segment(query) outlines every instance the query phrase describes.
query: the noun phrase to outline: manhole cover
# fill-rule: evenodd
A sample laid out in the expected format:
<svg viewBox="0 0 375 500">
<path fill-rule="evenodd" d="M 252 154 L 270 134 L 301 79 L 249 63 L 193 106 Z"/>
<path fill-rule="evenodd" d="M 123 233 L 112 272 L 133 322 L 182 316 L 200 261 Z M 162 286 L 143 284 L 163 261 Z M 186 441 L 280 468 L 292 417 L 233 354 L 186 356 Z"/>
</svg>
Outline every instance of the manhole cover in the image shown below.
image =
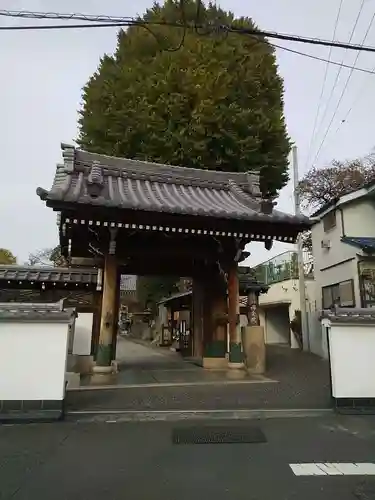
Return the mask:
<svg viewBox="0 0 375 500">
<path fill-rule="evenodd" d="M 173 429 L 172 434 L 172 440 L 173 444 L 237 444 L 260 443 L 264 443 L 267 441 L 265 435 L 259 427 L 247 426 L 193 426 L 191 427 L 184 427 Z"/>
</svg>

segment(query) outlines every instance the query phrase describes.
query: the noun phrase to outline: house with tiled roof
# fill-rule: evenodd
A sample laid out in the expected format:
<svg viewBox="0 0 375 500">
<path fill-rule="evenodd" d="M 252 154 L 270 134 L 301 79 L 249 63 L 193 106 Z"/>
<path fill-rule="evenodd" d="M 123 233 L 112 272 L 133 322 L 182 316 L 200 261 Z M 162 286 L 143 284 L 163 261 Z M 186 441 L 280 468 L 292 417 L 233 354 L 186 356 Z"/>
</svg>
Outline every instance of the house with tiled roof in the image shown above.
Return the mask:
<svg viewBox="0 0 375 500">
<path fill-rule="evenodd" d="M 314 263 L 314 272 L 316 284 L 316 300 L 318 309 L 328 309 L 336 304 L 342 307 L 375 307 L 375 181 L 355 191 L 344 195 L 326 204 L 313 214 L 312 239 Z"/>
</svg>

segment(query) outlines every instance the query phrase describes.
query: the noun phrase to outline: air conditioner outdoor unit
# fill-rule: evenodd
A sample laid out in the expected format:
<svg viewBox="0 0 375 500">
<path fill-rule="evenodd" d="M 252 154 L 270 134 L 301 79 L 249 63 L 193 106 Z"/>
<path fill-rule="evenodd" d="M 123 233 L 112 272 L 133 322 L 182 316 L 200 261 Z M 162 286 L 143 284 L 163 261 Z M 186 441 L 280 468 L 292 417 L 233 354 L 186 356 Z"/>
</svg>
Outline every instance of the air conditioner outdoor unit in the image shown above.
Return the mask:
<svg viewBox="0 0 375 500">
<path fill-rule="evenodd" d="M 331 244 L 330 240 L 326 239 L 323 239 L 321 242 L 321 247 L 327 249 L 331 248 Z"/>
</svg>

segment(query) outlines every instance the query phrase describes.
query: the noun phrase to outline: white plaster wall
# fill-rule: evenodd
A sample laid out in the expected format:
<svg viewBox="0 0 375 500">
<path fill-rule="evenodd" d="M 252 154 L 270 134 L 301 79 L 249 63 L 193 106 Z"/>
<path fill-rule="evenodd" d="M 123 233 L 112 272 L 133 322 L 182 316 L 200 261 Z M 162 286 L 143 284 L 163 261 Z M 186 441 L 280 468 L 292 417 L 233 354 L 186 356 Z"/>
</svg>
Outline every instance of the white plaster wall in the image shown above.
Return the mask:
<svg viewBox="0 0 375 500">
<path fill-rule="evenodd" d="M 92 335 L 93 317 L 93 313 L 79 313 L 75 321 L 74 337 L 73 348 L 73 355 L 91 355 L 91 341 Z"/>
<path fill-rule="evenodd" d="M 375 203 L 370 200 L 359 200 L 358 202 L 354 202 L 343 206 L 344 225 L 345 235 L 353 237 L 375 237 L 375 226 L 374 222 L 375 218 Z"/>
<path fill-rule="evenodd" d="M 68 323 L 52 323 L 0 322 L 0 400 L 62 400 L 64 396 L 65 375 L 68 345 Z"/>
<path fill-rule="evenodd" d="M 336 226 L 332 229 L 326 232 L 324 230 L 322 221 L 315 224 L 312 228 L 312 238 L 314 265 L 314 271 L 315 279 L 319 279 L 316 273 L 326 268 L 355 257 L 358 250 L 352 246 L 341 242 L 341 239 L 344 234 L 340 210 L 336 210 Z M 343 206 L 343 215 L 346 234 L 350 235 L 346 227 L 346 208 Z M 321 242 L 327 239 L 330 243 L 330 248 L 322 248 Z M 361 221 L 359 219 L 356 224 L 361 225 Z"/>
<path fill-rule="evenodd" d="M 261 294 L 259 298 L 259 303 L 260 307 L 265 306 L 285 303 L 286 304 L 290 304 L 293 311 L 301 309 L 300 303 L 299 282 L 297 279 L 290 279 L 270 285 L 269 289 L 266 294 Z M 311 301 L 315 299 L 315 285 L 313 280 L 307 279 L 305 282 L 305 292 L 307 300 Z"/>
<path fill-rule="evenodd" d="M 330 355 L 333 396 L 337 398 L 375 398 L 375 365 L 374 361 L 375 343 L 375 325 L 363 325 L 337 324 L 333 323 L 330 327 Z"/>
</svg>

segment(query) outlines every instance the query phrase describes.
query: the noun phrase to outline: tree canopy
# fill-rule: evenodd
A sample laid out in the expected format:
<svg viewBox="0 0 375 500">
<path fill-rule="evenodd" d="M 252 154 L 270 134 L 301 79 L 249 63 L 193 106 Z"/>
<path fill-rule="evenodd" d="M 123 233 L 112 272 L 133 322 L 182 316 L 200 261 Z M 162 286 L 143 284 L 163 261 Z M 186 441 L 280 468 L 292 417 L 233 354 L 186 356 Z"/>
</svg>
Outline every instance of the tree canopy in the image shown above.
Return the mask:
<svg viewBox="0 0 375 500">
<path fill-rule="evenodd" d="M 17 260 L 10 250 L 4 248 L 0 248 L 0 264 L 5 265 L 12 265 L 16 264 Z"/>
<path fill-rule="evenodd" d="M 64 258 L 61 254 L 61 250 L 59 245 L 52 248 L 45 248 L 33 253 L 30 253 L 27 264 L 32 266 L 34 265 L 49 266 L 53 266 L 57 267 L 59 266 L 63 266 L 67 264 Z"/>
<path fill-rule="evenodd" d="M 366 157 L 343 162 L 333 160 L 332 164 L 320 169 L 314 167 L 306 174 L 299 184 L 299 189 L 301 200 L 308 209 L 318 209 L 327 203 L 348 193 L 359 189 L 368 183 L 375 180 L 375 155 L 368 155 Z"/>
<path fill-rule="evenodd" d="M 137 279 L 137 300 L 145 309 L 148 308 L 154 313 L 156 312 L 156 305 L 161 299 L 169 296 L 179 291 L 178 285 L 179 279 L 178 277 L 168 276 L 139 276 Z"/>
<path fill-rule="evenodd" d="M 230 33 L 226 36 L 198 28 L 197 24 L 210 26 L 227 23 L 237 27 L 257 28 L 250 18 L 235 19 L 233 14 L 211 4 L 205 6 L 196 0 L 185 0 L 183 10 L 178 0 L 166 0 L 163 5 L 155 4 L 141 18 L 146 21 L 184 23 L 185 28 L 160 26 L 145 27 L 133 26 L 119 32 L 115 55 L 103 55 L 97 70 L 83 89 L 83 105 L 80 111 L 78 144 L 91 152 L 189 167 L 234 171 L 260 170 L 262 193 L 273 197 L 288 181 L 288 157 L 290 150 L 290 141 L 286 131 L 283 108 L 283 82 L 278 73 L 274 49 L 264 38 Z"/>
<path fill-rule="evenodd" d="M 320 169 L 314 167 L 309 171 L 300 182 L 298 187 L 302 202 L 308 210 L 316 210 L 328 203 L 348 193 L 359 189 L 369 182 L 375 181 L 375 156 L 372 154 L 361 158 L 342 162 L 338 161 L 334 161 L 329 165 Z M 303 235 L 303 246 L 308 250 L 312 250 L 311 232 L 309 231 Z"/>
</svg>

